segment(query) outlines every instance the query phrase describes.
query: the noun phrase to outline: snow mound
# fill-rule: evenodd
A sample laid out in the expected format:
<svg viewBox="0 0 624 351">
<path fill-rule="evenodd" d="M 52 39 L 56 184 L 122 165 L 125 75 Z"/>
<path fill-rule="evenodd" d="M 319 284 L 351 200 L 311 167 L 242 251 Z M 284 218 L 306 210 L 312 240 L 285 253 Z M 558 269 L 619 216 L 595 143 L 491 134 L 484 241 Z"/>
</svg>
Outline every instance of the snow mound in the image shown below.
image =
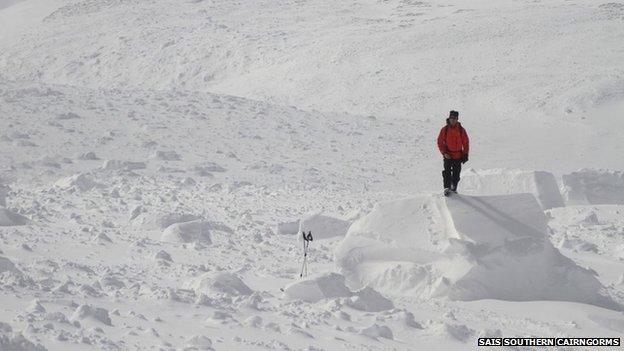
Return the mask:
<svg viewBox="0 0 624 351">
<path fill-rule="evenodd" d="M 72 320 L 90 320 L 95 321 L 109 326 L 113 326 L 112 325 L 108 310 L 99 307 L 95 307 L 88 305 L 79 305 L 72 316 Z"/>
<path fill-rule="evenodd" d="M 314 239 L 317 240 L 324 239 L 346 235 L 348 229 L 351 224 L 350 222 L 340 219 L 320 214 L 313 214 L 301 219 L 299 225 L 299 232 L 305 231 L 307 234 L 310 230 Z"/>
<path fill-rule="evenodd" d="M 388 339 L 393 340 L 393 335 L 392 330 L 388 327 L 384 325 L 373 324 L 369 327 L 360 330 L 359 334 L 367 336 L 377 340 L 379 337 Z"/>
<path fill-rule="evenodd" d="M 567 204 L 572 205 L 603 204 L 624 204 L 624 171 L 584 169 L 562 176 L 563 194 Z"/>
<path fill-rule="evenodd" d="M 29 223 L 29 219 L 19 214 L 13 212 L 3 207 L 0 207 L 0 226 L 16 226 L 25 225 Z"/>
<path fill-rule="evenodd" d="M 515 194 L 494 196 L 471 196 L 457 195 L 442 199 L 437 196 L 423 196 L 383 204 L 353 224 L 346 237 L 336 250 L 336 262 L 351 288 L 370 286 L 386 294 L 412 295 L 423 298 L 446 297 L 455 300 L 499 299 L 512 301 L 557 300 L 581 302 L 616 309 L 621 308 L 608 297 L 601 295 L 603 287 L 590 271 L 580 267 L 563 255 L 551 244 L 546 235 L 546 219 L 539 204 L 531 194 Z"/>
<path fill-rule="evenodd" d="M 211 236 L 211 231 L 214 227 L 213 222 L 198 220 L 187 222 L 175 223 L 167 227 L 163 232 L 160 241 L 176 243 L 193 243 L 206 244 L 208 245 L 212 243 Z"/>
<path fill-rule="evenodd" d="M 192 350 L 214 350 L 212 347 L 212 343 L 211 339 L 203 335 L 195 335 L 187 341 L 186 346 Z"/>
<path fill-rule="evenodd" d="M 189 288 L 193 290 L 198 294 L 204 294 L 209 296 L 218 295 L 238 296 L 242 295 L 246 296 L 252 294 L 253 292 L 237 275 L 227 272 L 210 272 L 204 274 L 199 277 L 192 280 L 187 286 Z"/>
<path fill-rule="evenodd" d="M 133 224 L 140 226 L 144 229 L 151 230 L 161 230 L 165 229 L 175 223 L 188 222 L 202 219 L 201 217 L 196 215 L 180 213 L 142 213 L 133 218 Z"/>
<path fill-rule="evenodd" d="M 288 285 L 284 290 L 286 297 L 310 302 L 317 302 L 323 299 L 352 296 L 352 292 L 345 286 L 345 278 L 343 275 L 335 273 L 325 273 L 313 276 Z"/>
<path fill-rule="evenodd" d="M 462 178 L 460 184 L 460 189 L 462 193 L 474 195 L 500 195 L 522 193 L 530 193 L 534 195 L 541 206 L 542 210 L 564 206 L 564 202 L 558 187 L 557 182 L 553 174 L 543 171 L 533 171 L 502 169 L 493 169 L 481 170 L 469 169 L 462 173 Z"/>
<path fill-rule="evenodd" d="M 66 190 L 71 189 L 76 189 L 80 191 L 87 191 L 97 186 L 97 184 L 82 173 L 79 173 L 74 175 L 60 179 L 54 184 L 58 188 Z"/>
<path fill-rule="evenodd" d="M 146 168 L 146 163 L 144 162 L 127 161 L 115 160 L 106 160 L 104 164 L 102 165 L 102 169 L 107 170 L 117 170 L 130 171 L 144 169 Z"/>
</svg>

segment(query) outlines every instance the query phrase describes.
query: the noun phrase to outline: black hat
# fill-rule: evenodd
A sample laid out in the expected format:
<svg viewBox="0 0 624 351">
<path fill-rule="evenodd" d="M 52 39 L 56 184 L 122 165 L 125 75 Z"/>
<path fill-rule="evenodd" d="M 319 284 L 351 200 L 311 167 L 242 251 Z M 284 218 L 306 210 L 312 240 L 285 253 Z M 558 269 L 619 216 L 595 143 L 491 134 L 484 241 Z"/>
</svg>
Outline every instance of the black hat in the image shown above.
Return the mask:
<svg viewBox="0 0 624 351">
<path fill-rule="evenodd" d="M 457 112 L 459 111 L 451 110 L 449 114 L 449 117 L 453 117 L 458 118 L 459 113 Z"/>
</svg>

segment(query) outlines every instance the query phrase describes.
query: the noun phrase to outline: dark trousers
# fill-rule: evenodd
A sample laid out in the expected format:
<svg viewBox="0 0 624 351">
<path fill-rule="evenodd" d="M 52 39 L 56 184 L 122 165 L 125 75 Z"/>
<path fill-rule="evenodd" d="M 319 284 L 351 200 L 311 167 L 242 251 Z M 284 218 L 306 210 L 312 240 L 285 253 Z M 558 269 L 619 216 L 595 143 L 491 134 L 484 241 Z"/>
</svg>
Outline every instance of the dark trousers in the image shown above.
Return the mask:
<svg viewBox="0 0 624 351">
<path fill-rule="evenodd" d="M 457 185 L 460 179 L 461 165 L 461 160 L 448 159 L 444 158 L 444 169 L 442 172 L 444 188 L 451 188 L 455 190 L 457 189 Z"/>
</svg>

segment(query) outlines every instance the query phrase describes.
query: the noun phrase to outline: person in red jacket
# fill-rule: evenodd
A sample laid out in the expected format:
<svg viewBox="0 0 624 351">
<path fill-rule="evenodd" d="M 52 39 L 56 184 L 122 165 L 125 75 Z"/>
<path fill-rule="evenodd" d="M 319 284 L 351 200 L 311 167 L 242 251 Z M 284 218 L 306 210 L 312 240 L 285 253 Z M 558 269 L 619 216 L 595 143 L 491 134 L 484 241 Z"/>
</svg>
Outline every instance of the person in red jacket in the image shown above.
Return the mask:
<svg viewBox="0 0 624 351">
<path fill-rule="evenodd" d="M 461 165 L 468 161 L 469 147 L 469 140 L 467 132 L 458 121 L 459 112 L 451 110 L 449 116 L 446 120 L 446 125 L 441 130 L 438 137 L 437 142 L 438 147 L 443 156 L 444 169 L 442 172 L 444 188 L 444 195 L 448 196 L 451 191 L 457 192 L 457 186 L 460 179 Z"/>
</svg>

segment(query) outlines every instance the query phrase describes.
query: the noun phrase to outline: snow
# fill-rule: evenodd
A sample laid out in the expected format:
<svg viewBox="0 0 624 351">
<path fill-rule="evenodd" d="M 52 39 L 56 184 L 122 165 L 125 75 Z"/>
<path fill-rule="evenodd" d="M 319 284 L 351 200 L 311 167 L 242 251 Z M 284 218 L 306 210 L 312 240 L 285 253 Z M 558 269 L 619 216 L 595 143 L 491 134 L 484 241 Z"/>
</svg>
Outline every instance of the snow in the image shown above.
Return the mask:
<svg viewBox="0 0 624 351">
<path fill-rule="evenodd" d="M 48 349 L 39 344 L 35 344 L 29 340 L 24 337 L 21 333 L 10 335 L 5 335 L 4 333 L 0 333 L 0 347 L 2 350 L 13 351 L 44 351 Z"/>
<path fill-rule="evenodd" d="M 567 205 L 610 204 L 624 204 L 624 171 L 583 169 L 562 176 L 563 190 Z"/>
<path fill-rule="evenodd" d="M 103 324 L 108 326 L 112 325 L 108 310 L 100 307 L 95 307 L 88 305 L 79 305 L 76 309 L 71 319 L 81 321 L 92 321 Z"/>
<path fill-rule="evenodd" d="M 590 271 L 579 266 L 563 255 L 551 244 L 546 235 L 546 218 L 534 197 L 528 193 L 515 195 L 479 196 L 455 195 L 443 200 L 433 196 L 410 199 L 382 205 L 354 224 L 336 252 L 336 262 L 350 284 L 356 288 L 369 285 L 387 293 L 421 296 L 425 298 L 445 296 L 453 300 L 467 301 L 485 299 L 496 299 L 516 301 L 547 300 L 558 300 L 588 303 L 614 309 L 622 308 L 609 297 L 602 295 L 603 286 Z"/>
<path fill-rule="evenodd" d="M 545 171 L 529 171 L 505 169 L 494 169 L 482 170 L 468 169 L 462 174 L 461 185 L 461 189 L 462 193 L 479 195 L 495 195 L 506 194 L 529 193 L 533 194 L 544 210 L 565 205 L 562 197 L 556 180 L 553 174 Z"/>
<path fill-rule="evenodd" d="M 171 224 L 162 232 L 161 240 L 165 242 L 178 243 L 193 243 L 209 245 L 212 244 L 211 231 L 218 230 L 232 233 L 231 229 L 226 226 L 220 225 L 217 223 L 201 220 L 191 221 Z"/>
<path fill-rule="evenodd" d="M 299 232 L 312 233 L 313 239 L 320 240 L 335 237 L 344 236 L 346 233 L 351 223 L 341 219 L 321 214 L 313 214 L 302 218 L 299 222 Z"/>
<path fill-rule="evenodd" d="M 251 295 L 253 291 L 236 275 L 228 272 L 217 272 L 213 273 L 206 273 L 192 281 L 188 286 L 198 294 L 202 293 L 208 295 L 220 294 L 231 295 Z"/>
<path fill-rule="evenodd" d="M 478 337 L 555 336 L 605 337 L 621 335 L 624 297 L 624 163 L 622 142 L 624 9 L 618 2 L 584 0 L 568 1 L 355 0 L 261 1 L 0 0 L 0 350 L 99 350 L 464 350 L 473 348 Z M 464 167 L 458 195 L 440 196 L 442 160 L 434 141 L 450 109 L 457 110 L 471 138 L 470 160 Z M 307 255 L 310 275 L 301 279 L 302 230 L 315 236 Z"/>
<path fill-rule="evenodd" d="M 18 272 L 13 262 L 7 258 L 5 257 L 0 256 L 0 273 L 6 272 L 9 271 L 14 272 Z"/>
<path fill-rule="evenodd" d="M 0 226 L 16 226 L 25 225 L 29 223 L 29 219 L 19 214 L 15 213 L 10 210 L 0 206 Z"/>
<path fill-rule="evenodd" d="M 352 296 L 352 292 L 345 286 L 345 279 L 342 275 L 335 273 L 325 273 L 318 276 L 304 279 L 298 282 L 293 283 L 284 289 L 286 296 L 293 299 L 298 299 L 309 302 L 317 302 L 323 299 Z"/>
<path fill-rule="evenodd" d="M 73 188 L 80 191 L 86 191 L 90 190 L 98 185 L 91 180 L 84 174 L 76 174 L 65 178 L 59 179 L 55 184 L 55 186 L 65 190 L 71 189 Z"/>
<path fill-rule="evenodd" d="M 360 334 L 370 337 L 374 339 L 380 338 L 393 339 L 393 335 L 392 330 L 388 327 L 384 325 L 380 325 L 374 324 L 369 327 L 365 328 L 360 331 Z"/>
<path fill-rule="evenodd" d="M 0 206 L 6 206 L 6 197 L 10 189 L 7 186 L 3 185 L 0 181 Z"/>
<path fill-rule="evenodd" d="M 394 308 L 394 305 L 391 300 L 387 299 L 378 292 L 371 288 L 368 286 L 354 293 L 352 297 L 346 301 L 346 305 L 358 310 L 369 312 L 378 312 L 388 310 Z"/>
</svg>

